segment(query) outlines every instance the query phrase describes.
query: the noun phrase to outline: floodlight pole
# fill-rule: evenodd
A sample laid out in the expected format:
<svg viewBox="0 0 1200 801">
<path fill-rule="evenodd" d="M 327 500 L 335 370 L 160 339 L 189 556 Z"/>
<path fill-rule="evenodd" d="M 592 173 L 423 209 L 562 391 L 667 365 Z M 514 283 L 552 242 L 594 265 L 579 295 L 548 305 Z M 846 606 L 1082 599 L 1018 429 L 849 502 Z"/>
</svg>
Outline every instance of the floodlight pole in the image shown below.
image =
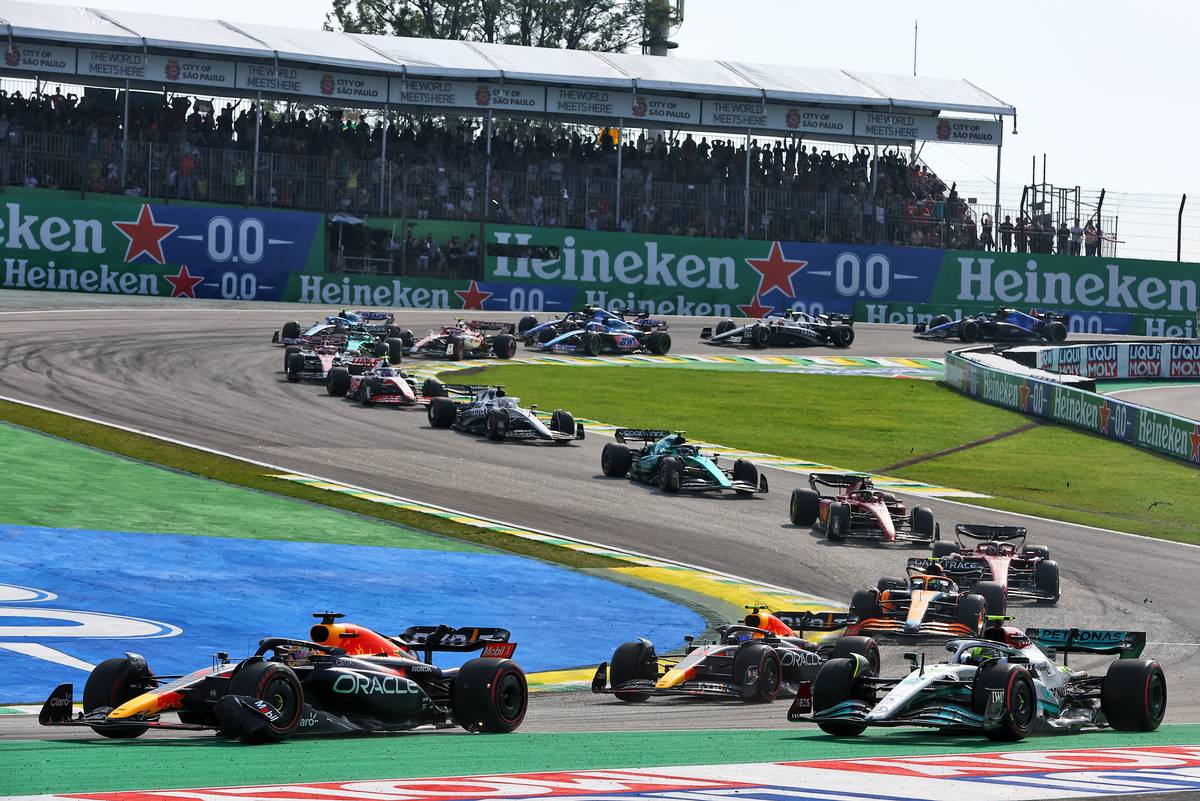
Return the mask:
<svg viewBox="0 0 1200 801">
<path fill-rule="evenodd" d="M 386 103 L 383 110 L 384 116 L 382 131 L 381 158 L 379 177 L 380 186 L 379 197 L 379 206 L 381 214 L 385 212 L 386 171 L 387 161 L 387 138 L 390 119 L 389 118 L 389 107 Z"/>
<path fill-rule="evenodd" d="M 486 256 L 486 221 L 490 208 L 491 199 L 490 192 L 492 157 L 493 111 L 489 106 L 487 114 L 486 129 L 486 153 L 484 183 L 484 193 L 480 203 L 480 231 L 478 240 L 476 273 L 476 277 L 482 277 Z"/>
<path fill-rule="evenodd" d="M 1000 214 L 1000 192 L 1001 176 L 1002 154 L 1002 145 L 997 145 L 997 152 L 996 167 L 995 196 L 993 222 L 994 230 L 996 233 L 998 242 L 999 227 L 1001 219 Z"/>
<path fill-rule="evenodd" d="M 126 188 L 129 138 L 130 82 L 126 79 L 123 109 L 122 155 L 120 179 L 122 191 Z"/>
<path fill-rule="evenodd" d="M 878 178 L 879 166 L 879 146 L 878 139 L 873 139 L 873 159 L 871 175 L 871 223 L 874 235 L 875 244 L 879 244 L 879 235 L 876 210 L 878 206 L 877 199 Z"/>
<path fill-rule="evenodd" d="M 257 189 L 259 166 L 261 118 L 263 113 L 261 91 L 256 93 L 255 134 L 253 160 L 252 191 L 252 201 L 257 203 Z"/>
<path fill-rule="evenodd" d="M 751 146 L 751 129 L 747 128 L 745 143 L 745 153 L 744 164 L 745 176 L 744 199 L 744 222 L 743 237 L 749 239 L 750 197 L 750 168 Z"/>
<path fill-rule="evenodd" d="M 621 217 L 622 184 L 623 170 L 623 149 L 624 137 L 623 118 L 618 120 L 618 131 L 616 177 L 615 208 L 615 214 L 614 221 L 618 230 L 620 229 Z"/>
</svg>

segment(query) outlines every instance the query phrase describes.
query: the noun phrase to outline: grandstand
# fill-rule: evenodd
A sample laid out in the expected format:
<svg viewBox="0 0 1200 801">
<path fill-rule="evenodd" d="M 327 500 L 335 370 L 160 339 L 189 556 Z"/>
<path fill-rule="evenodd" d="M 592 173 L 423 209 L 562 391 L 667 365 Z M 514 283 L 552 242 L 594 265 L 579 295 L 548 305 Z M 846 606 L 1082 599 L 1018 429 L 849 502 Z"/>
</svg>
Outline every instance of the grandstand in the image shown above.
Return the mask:
<svg viewBox="0 0 1200 801">
<path fill-rule="evenodd" d="M 365 256 L 359 268 L 392 272 L 473 273 L 485 222 L 696 236 L 978 248 L 985 211 L 995 223 L 1019 211 L 1000 209 L 999 198 L 966 198 L 918 159 L 921 141 L 995 146 L 999 171 L 1003 119 L 1016 109 L 966 81 L 709 60 L 681 59 L 360 35 L 80 8 L 48 7 L 4 0 L 0 6 L 9 41 L 2 71 L 9 89 L 0 99 L 0 179 L 4 184 L 104 193 L 478 224 L 478 234 L 435 243 L 397 231 L 352 231 L 343 244 Z M 1051 238 L 1029 234 L 1027 248 Z"/>
</svg>

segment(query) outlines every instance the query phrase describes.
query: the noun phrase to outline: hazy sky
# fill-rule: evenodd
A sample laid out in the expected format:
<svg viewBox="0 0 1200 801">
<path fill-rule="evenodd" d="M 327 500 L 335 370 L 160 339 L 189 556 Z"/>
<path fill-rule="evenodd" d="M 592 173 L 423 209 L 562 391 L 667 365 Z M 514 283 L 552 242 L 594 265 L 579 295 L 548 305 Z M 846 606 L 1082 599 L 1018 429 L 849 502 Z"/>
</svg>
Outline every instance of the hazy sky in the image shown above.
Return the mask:
<svg viewBox="0 0 1200 801">
<path fill-rule="evenodd" d="M 918 74 L 966 78 L 1018 108 L 1018 135 L 1006 126 L 1002 181 L 1006 197 L 1019 198 L 1020 186 L 1029 181 L 1032 157 L 1048 154 L 1048 181 L 1060 185 L 1109 190 L 1104 209 L 1121 215 L 1122 254 L 1173 259 L 1176 214 L 1181 192 L 1195 192 L 1184 227 L 1184 258 L 1200 261 L 1200 164 L 1193 142 L 1200 125 L 1196 86 L 1200 63 L 1200 4 L 1185 1 L 1128 3 L 1100 0 L 1084 3 L 1018 1 L 996 4 L 931 1 L 909 4 L 866 0 L 845 4 L 774 0 L 688 0 L 684 23 L 675 36 L 680 56 L 769 62 L 906 74 L 912 71 L 914 17 L 919 23 Z M 95 7 L 202 16 L 299 27 L 320 27 L 330 4 L 325 0 L 209 0 L 204 4 L 166 7 L 151 0 L 95 0 Z M 922 155 L 942 176 L 959 181 L 964 193 L 991 198 L 995 173 L 995 150 L 968 146 L 927 145 Z M 47 0 L 64 6 L 83 3 Z"/>
</svg>

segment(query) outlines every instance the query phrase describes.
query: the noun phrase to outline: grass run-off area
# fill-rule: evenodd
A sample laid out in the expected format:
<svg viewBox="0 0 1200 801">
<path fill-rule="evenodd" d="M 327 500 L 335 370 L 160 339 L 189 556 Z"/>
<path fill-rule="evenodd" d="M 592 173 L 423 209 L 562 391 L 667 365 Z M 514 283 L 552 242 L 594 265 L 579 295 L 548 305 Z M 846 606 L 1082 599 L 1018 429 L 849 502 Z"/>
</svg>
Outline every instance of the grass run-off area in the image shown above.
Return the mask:
<svg viewBox="0 0 1200 801">
<path fill-rule="evenodd" d="M 684 430 L 690 438 L 736 448 L 816 461 L 851 470 L 874 471 L 1025 426 L 1036 419 L 973 401 L 933 381 L 873 377 L 600 367 L 505 365 L 471 372 L 470 383 L 504 383 L 510 393 L 544 409 L 565 408 L 577 416 L 623 426 Z M 983 493 L 993 497 L 970 502 L 990 507 L 1185 542 L 1200 543 L 1200 470 L 1111 440 L 1048 423 L 980 445 L 886 471 L 889 475 Z"/>
</svg>

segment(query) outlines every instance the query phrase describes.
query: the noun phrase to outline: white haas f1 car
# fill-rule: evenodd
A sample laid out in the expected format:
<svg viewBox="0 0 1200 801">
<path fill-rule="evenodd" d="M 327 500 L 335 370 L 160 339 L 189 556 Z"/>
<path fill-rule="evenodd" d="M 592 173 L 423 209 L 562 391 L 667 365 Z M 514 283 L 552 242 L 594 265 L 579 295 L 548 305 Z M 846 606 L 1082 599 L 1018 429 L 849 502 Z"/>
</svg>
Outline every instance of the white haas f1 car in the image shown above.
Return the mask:
<svg viewBox="0 0 1200 801">
<path fill-rule="evenodd" d="M 759 349 L 777 346 L 831 345 L 843 348 L 849 347 L 855 340 L 852 317 L 834 313 L 817 315 L 795 310 L 791 310 L 780 316 L 769 316 L 760 320 L 738 325 L 732 320 L 722 320 L 714 329 L 707 327 L 702 328 L 700 337 L 709 344 L 743 346 Z"/>
<path fill-rule="evenodd" d="M 813 680 L 820 665 L 832 658 L 860 655 L 878 672 L 880 654 L 878 646 L 868 637 L 844 636 L 817 644 L 803 638 L 805 632 L 835 631 L 846 628 L 855 619 L 841 612 L 770 612 L 760 607 L 747 607 L 751 611 L 740 624 L 717 626 L 718 640 L 713 643 L 695 643 L 689 636 L 684 652 L 656 655 L 653 644 L 645 639 L 624 643 L 615 650 L 611 662 L 600 664 L 593 679 L 592 692 L 612 694 L 626 702 L 642 702 L 653 696 L 701 696 L 739 700 L 746 703 L 773 701 L 778 696 L 793 696 L 801 682 Z"/>
<path fill-rule="evenodd" d="M 329 372 L 326 383 L 327 393 L 335 397 L 347 397 L 368 407 L 376 404 L 395 405 L 415 405 L 420 401 L 415 380 L 401 369 L 379 362 L 360 373 L 353 374 L 345 367 L 333 367 Z"/>
<path fill-rule="evenodd" d="M 994 624 L 987 628 L 983 639 L 955 639 L 944 646 L 953 655 L 944 663 L 928 665 L 920 654 L 906 654 L 913 671 L 904 678 L 879 678 L 862 657 L 832 659 L 822 666 L 812 684 L 801 685 L 787 717 L 794 722 L 816 722 L 823 731 L 836 736 L 856 736 L 869 727 L 919 726 L 951 731 L 980 732 L 992 740 L 1018 741 L 1037 730 L 1076 732 L 1087 727 L 1108 727 L 1123 731 L 1152 731 L 1159 726 L 1166 710 L 1167 691 L 1164 673 L 1156 661 L 1141 658 L 1147 636 L 1142 632 L 1036 628 L 1025 630 Z M 1070 652 L 1119 655 L 1100 676 L 1072 669 L 1067 663 Z M 1055 651 L 1064 654 L 1061 666 L 1052 659 Z"/>
<path fill-rule="evenodd" d="M 410 351 L 414 355 L 428 356 L 456 360 L 467 358 L 494 356 L 503 359 L 510 359 L 516 354 L 517 342 L 513 323 L 457 320 L 455 324 L 443 327 L 439 332 L 430 331 L 428 335 L 416 341 Z"/>
<path fill-rule="evenodd" d="M 429 424 L 435 428 L 452 428 L 471 433 L 486 435 L 489 439 L 498 441 L 507 439 L 552 442 L 556 444 L 567 444 L 585 437 L 583 423 L 576 423 L 570 412 L 560 409 L 553 411 L 548 423 L 536 415 L 536 407 L 522 408 L 519 404 L 519 398 L 508 396 L 502 386 L 448 385 L 430 377 L 423 384 L 422 393 L 427 406 Z"/>
<path fill-rule="evenodd" d="M 995 582 L 1005 589 L 1008 599 L 1022 599 L 1055 604 L 1060 596 L 1059 564 L 1049 558 L 1050 552 L 1047 546 L 1025 544 L 1026 532 L 1025 527 L 959 524 L 955 528 L 956 542 L 940 541 L 933 543 L 932 558 L 914 558 L 909 560 L 908 567 L 926 570 L 935 560 L 944 574 L 965 589 L 970 589 L 984 581 Z"/>
</svg>

